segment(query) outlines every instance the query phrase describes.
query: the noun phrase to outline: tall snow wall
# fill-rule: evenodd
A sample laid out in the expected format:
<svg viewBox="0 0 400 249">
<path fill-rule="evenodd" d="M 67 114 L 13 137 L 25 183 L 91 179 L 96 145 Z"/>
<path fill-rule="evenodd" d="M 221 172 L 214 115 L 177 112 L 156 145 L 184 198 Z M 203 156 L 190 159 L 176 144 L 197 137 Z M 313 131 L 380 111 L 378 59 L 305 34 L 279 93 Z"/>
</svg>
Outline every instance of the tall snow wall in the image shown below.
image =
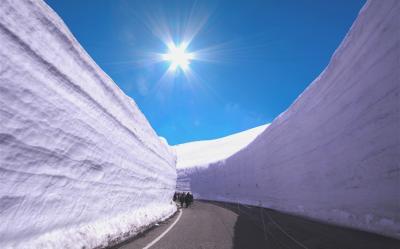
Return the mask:
<svg viewBox="0 0 400 249">
<path fill-rule="evenodd" d="M 0 219 L 0 248 L 91 248 L 107 244 L 111 240 L 136 233 L 144 227 L 173 213 L 176 208 L 170 201 L 176 186 L 175 156 L 156 134 L 133 100 L 124 94 L 117 86 L 96 64 L 79 44 L 59 17 L 44 2 L 24 0 L 19 1 L 5 0 L 0 3 Z"/>
<path fill-rule="evenodd" d="M 334 54 L 328 66 L 285 112 L 275 119 L 269 127 L 245 148 L 227 159 L 210 165 L 205 168 L 194 168 L 184 174 L 196 198 L 245 203 L 263 206 L 339 224 L 400 238 L 400 97 L 400 1 L 394 0 L 377 1 L 367 1 L 345 38 Z"/>
</svg>

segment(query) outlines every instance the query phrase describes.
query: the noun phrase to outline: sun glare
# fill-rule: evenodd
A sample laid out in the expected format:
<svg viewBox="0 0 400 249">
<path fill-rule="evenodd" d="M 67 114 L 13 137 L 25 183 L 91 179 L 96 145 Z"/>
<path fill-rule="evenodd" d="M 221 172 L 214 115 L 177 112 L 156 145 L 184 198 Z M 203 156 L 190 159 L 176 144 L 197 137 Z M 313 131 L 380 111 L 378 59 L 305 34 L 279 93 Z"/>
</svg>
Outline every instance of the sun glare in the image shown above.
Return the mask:
<svg viewBox="0 0 400 249">
<path fill-rule="evenodd" d="M 193 58 L 193 54 L 186 51 L 186 47 L 183 43 L 178 46 L 174 45 L 176 44 L 172 44 L 168 46 L 169 52 L 163 55 L 163 59 L 170 62 L 171 63 L 170 68 L 175 71 L 176 69 L 181 68 L 184 72 L 189 66 L 190 62 Z"/>
</svg>

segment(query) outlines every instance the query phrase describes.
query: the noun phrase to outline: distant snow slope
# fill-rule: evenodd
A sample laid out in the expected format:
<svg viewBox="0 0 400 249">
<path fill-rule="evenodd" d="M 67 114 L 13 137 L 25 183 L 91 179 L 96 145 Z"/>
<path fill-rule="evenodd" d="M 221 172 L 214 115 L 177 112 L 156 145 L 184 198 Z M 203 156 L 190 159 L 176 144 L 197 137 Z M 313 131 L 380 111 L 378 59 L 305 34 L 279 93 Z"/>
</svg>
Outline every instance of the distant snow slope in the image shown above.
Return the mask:
<svg viewBox="0 0 400 249">
<path fill-rule="evenodd" d="M 262 132 L 268 127 L 268 124 L 260 126 L 241 132 L 232 135 L 217 139 L 191 142 L 174 146 L 172 147 L 175 149 L 177 157 L 177 169 L 188 168 L 195 166 L 205 166 L 210 163 L 225 159 L 237 152 L 246 146 L 251 142 Z"/>
<path fill-rule="evenodd" d="M 394 0 L 376 1 L 367 2 L 347 35 L 333 56 L 328 66 L 285 112 L 275 119 L 269 127 L 245 148 L 227 159 L 202 168 L 196 168 L 185 175 L 188 185 L 197 198 L 237 202 L 259 205 L 375 232 L 400 238 L 400 52 L 400 1 Z"/>
<path fill-rule="evenodd" d="M 190 180 L 187 176 L 192 174 L 192 172 L 196 170 L 197 167 L 206 167 L 210 164 L 223 160 L 229 157 L 245 147 L 250 143 L 261 133 L 267 128 L 269 124 L 259 126 L 251 129 L 218 139 L 191 142 L 173 146 L 177 156 L 177 191 L 190 191 Z"/>
<path fill-rule="evenodd" d="M 19 1 L 3 0 L 0 5 L 0 219 L 0 248 L 93 248 L 121 236 L 138 232 L 144 226 L 170 215 L 175 209 L 170 200 L 175 189 L 176 181 L 175 156 L 162 139 L 158 137 L 132 99 L 126 96 L 117 86 L 92 60 L 75 39 L 60 18 L 44 2 L 24 0 Z"/>
</svg>

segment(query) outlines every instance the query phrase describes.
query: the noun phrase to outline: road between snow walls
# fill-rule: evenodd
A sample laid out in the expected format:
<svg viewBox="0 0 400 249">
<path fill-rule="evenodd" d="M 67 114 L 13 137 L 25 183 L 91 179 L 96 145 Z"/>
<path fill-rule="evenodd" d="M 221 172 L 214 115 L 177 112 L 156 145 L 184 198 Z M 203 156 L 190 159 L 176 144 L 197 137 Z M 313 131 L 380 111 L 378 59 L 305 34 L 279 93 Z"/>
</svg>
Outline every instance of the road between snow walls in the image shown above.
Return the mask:
<svg viewBox="0 0 400 249">
<path fill-rule="evenodd" d="M 184 170 L 178 170 L 178 186 L 193 192 L 196 198 L 258 205 L 338 224 L 400 238 L 400 177 L 399 172 L 400 152 L 400 99 L 400 1 L 394 0 L 376 1 L 367 2 L 326 68 L 296 100 L 287 110 L 278 117 L 252 142 L 246 147 L 222 160 L 206 164 L 197 162 L 195 157 L 191 165 L 186 165 Z M 184 160 L 190 162 L 190 157 Z"/>
<path fill-rule="evenodd" d="M 0 3 L 0 194 L 0 249 L 13 248 L 92 248 L 107 245 L 109 241 L 136 233 L 149 224 L 169 216 L 176 211 L 176 206 L 171 203 L 176 184 L 175 156 L 163 139 L 158 137 L 133 100 L 124 94 L 117 86 L 96 64 L 79 44 L 58 15 L 43 2 L 24 0 L 19 1 L 5 0 Z"/>
</svg>

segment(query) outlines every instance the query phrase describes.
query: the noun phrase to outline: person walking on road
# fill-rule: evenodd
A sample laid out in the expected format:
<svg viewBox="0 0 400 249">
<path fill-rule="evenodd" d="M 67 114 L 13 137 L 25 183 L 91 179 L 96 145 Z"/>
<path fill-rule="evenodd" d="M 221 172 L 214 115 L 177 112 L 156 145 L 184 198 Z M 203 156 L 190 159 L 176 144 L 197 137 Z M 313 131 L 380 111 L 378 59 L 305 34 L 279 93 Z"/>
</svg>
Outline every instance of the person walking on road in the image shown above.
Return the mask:
<svg viewBox="0 0 400 249">
<path fill-rule="evenodd" d="M 193 196 L 188 192 L 185 196 L 185 200 L 186 208 L 188 208 L 192 202 L 193 200 Z"/>
<path fill-rule="evenodd" d="M 185 193 L 181 193 L 179 196 L 179 199 L 181 207 L 183 208 L 183 203 L 184 203 L 186 198 Z"/>
</svg>

